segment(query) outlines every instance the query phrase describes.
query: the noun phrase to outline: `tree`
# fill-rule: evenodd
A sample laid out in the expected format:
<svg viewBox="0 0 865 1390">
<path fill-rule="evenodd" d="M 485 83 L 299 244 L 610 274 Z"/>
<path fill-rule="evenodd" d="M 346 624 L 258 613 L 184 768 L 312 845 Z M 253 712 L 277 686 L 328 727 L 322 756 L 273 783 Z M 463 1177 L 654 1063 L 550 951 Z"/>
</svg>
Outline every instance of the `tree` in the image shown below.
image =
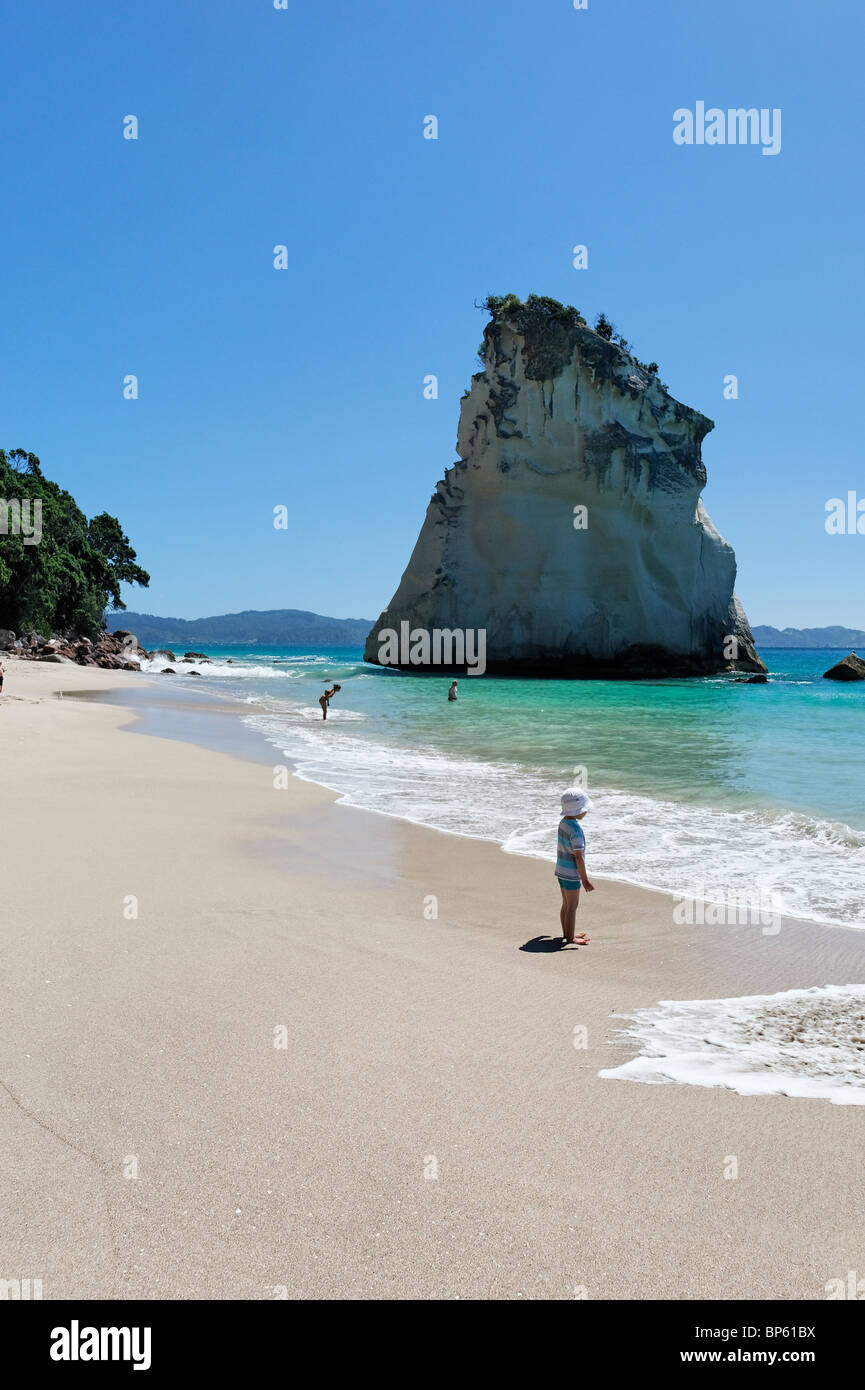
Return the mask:
<svg viewBox="0 0 865 1390">
<path fill-rule="evenodd" d="M 136 564 L 136 555 L 116 518 L 104 513 L 89 521 L 69 493 L 44 476 L 38 457 L 18 448 L 8 453 L 0 449 L 0 500 L 20 507 L 26 503 L 31 517 L 39 516 L 38 534 L 28 534 L 11 519 L 8 505 L 0 515 L 0 625 L 19 632 L 34 629 L 46 635 L 65 629 L 89 635 L 103 626 L 105 608 L 123 609 L 119 585 L 124 582 L 147 587 L 150 576 Z"/>
<path fill-rule="evenodd" d="M 111 606 L 113 610 L 123 609 L 126 605 L 121 601 L 119 586 L 121 582 L 147 587 L 150 577 L 136 562 L 137 557 L 122 529 L 118 520 L 106 513 L 101 513 L 90 521 L 88 528 L 88 539 L 91 545 L 104 564 L 105 572 L 105 587 L 112 601 Z"/>
</svg>

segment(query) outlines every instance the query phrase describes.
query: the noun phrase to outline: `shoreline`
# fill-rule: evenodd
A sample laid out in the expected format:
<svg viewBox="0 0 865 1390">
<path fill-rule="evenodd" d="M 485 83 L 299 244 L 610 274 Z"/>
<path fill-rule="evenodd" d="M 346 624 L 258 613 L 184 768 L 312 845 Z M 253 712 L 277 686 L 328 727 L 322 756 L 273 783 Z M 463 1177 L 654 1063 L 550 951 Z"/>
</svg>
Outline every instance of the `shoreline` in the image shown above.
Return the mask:
<svg viewBox="0 0 865 1390">
<path fill-rule="evenodd" d="M 165 687 L 157 678 L 157 672 L 142 672 L 131 686 L 127 677 L 136 673 L 100 672 L 105 682 L 90 690 L 85 686 L 64 693 L 75 699 L 122 708 L 133 717 L 121 727 L 140 736 L 166 738 L 273 768 L 277 746 L 264 733 L 251 727 L 247 720 L 254 716 L 254 708 L 232 696 L 207 685 L 198 689 Z M 529 860 L 544 865 L 553 864 L 553 858 L 529 851 L 510 849 L 502 840 L 452 828 L 446 829 L 385 809 L 360 805 L 348 799 L 349 794 L 301 771 L 293 754 L 283 754 L 293 779 L 321 790 L 334 798 L 334 804 L 372 817 L 383 817 L 425 832 L 493 847 L 509 858 Z M 619 886 L 628 891 L 662 898 L 667 906 L 678 898 L 707 909 L 724 899 L 698 897 L 594 870 L 594 877 L 604 884 Z M 779 915 L 779 929 L 793 927 L 857 933 L 865 929 L 851 924 L 785 913 Z M 225 737 L 208 736 L 213 726 L 207 716 L 215 714 L 230 718 Z M 690 925 L 716 925 L 723 931 L 729 924 L 695 923 Z M 738 923 L 750 929 L 761 923 Z M 95 669 L 75 667 L 76 671 Z"/>
<path fill-rule="evenodd" d="M 839 804 L 827 803 L 825 796 L 772 798 L 755 792 L 753 784 L 737 797 L 724 796 L 717 780 L 688 786 L 674 776 L 670 785 L 648 785 L 643 765 L 596 778 L 598 821 L 593 821 L 592 870 L 600 878 L 675 897 L 685 911 L 687 903 L 722 905 L 729 917 L 762 922 L 768 917 L 865 931 L 857 868 L 865 873 L 865 825 L 851 807 L 850 796 L 859 797 L 848 782 Z M 508 770 L 508 760 L 500 745 L 491 752 L 464 742 L 452 758 L 437 728 L 415 757 L 412 739 L 386 722 L 392 717 L 387 698 L 370 709 L 368 693 L 346 716 L 361 723 L 343 728 L 333 743 L 320 743 L 318 712 L 291 702 L 298 688 L 260 690 L 259 679 L 282 674 L 283 663 L 250 669 L 245 661 L 234 667 L 237 677 L 253 677 L 254 699 L 241 695 L 245 680 L 233 692 L 237 717 L 283 755 L 299 777 L 331 789 L 349 804 L 450 833 L 500 844 L 504 852 L 551 858 L 550 811 L 562 786 L 550 782 L 550 768 L 535 769 L 531 757 L 513 766 L 518 785 L 527 796 L 524 819 L 501 815 L 488 788 Z M 407 758 L 403 776 L 385 793 L 380 773 L 388 767 L 394 752 Z M 814 684 L 813 673 L 785 673 L 794 686 Z M 651 853 L 657 819 L 664 823 L 662 852 Z M 224 676 L 232 674 L 221 650 L 212 669 Z M 477 784 L 469 795 L 460 795 L 456 787 L 464 777 Z M 421 814 L 413 814 L 408 789 L 412 785 L 416 804 L 425 803 Z M 419 710 L 421 736 L 431 710 Z M 682 682 L 651 682 L 652 689 L 674 687 Z M 506 802 L 513 793 L 513 785 L 503 788 Z M 338 662 L 353 656 L 344 652 L 332 658 Z M 361 759 L 355 766 L 349 744 Z M 657 740 L 649 760 L 658 758 Z"/>
<path fill-rule="evenodd" d="M 44 1297 L 269 1298 L 282 1285 L 290 1298 L 563 1298 L 584 1285 L 592 1298 L 822 1298 L 825 1282 L 856 1266 L 865 1233 L 857 1176 L 863 1129 L 858 1107 L 777 1095 L 749 1099 L 725 1088 L 611 1082 L 597 1073 L 635 1058 L 638 1046 L 619 1037 L 625 1017 L 663 1001 L 739 997 L 865 980 L 865 943 L 858 934 L 785 923 L 775 938 L 750 927 L 676 927 L 667 895 L 606 880 L 579 910 L 592 946 L 562 952 L 556 945 L 558 900 L 550 863 L 342 803 L 318 784 L 293 776 L 277 791 L 272 764 L 149 733 L 141 746 L 128 738 L 134 676 L 24 663 L 29 676 L 7 684 L 0 715 L 11 794 L 2 942 L 0 1157 L 16 1175 L 17 1203 L 0 1241 L 0 1276 L 43 1278 Z M 118 692 L 118 703 L 52 698 L 63 682 Z M 724 1180 L 724 1156 L 739 1155 L 739 1180 Z M 814 1225 L 814 1165 L 819 1164 L 819 1227 Z M 123 918 L 127 897 L 137 898 L 138 919 Z M 139 1176 L 123 1177 L 131 1157 Z"/>
<path fill-rule="evenodd" d="M 240 716 L 294 764 L 299 775 L 336 790 L 354 805 L 394 814 L 415 823 L 503 844 L 506 853 L 554 853 L 554 808 L 578 758 L 591 758 L 597 815 L 592 817 L 592 871 L 610 879 L 687 898 L 725 902 L 735 894 L 750 898 L 753 918 L 766 911 L 803 921 L 865 929 L 860 886 L 865 867 L 865 824 L 851 765 L 839 766 L 838 744 L 826 748 L 827 715 L 818 713 L 815 751 L 823 772 L 801 789 L 802 761 L 794 752 L 802 719 L 811 716 L 814 681 L 804 672 L 787 672 L 777 691 L 757 697 L 755 727 L 749 719 L 754 697 L 741 687 L 698 682 L 670 697 L 683 683 L 656 683 L 636 705 L 611 685 L 596 699 L 590 685 L 555 684 L 549 704 L 535 683 L 511 682 L 498 699 L 493 681 L 481 701 L 471 701 L 453 741 L 436 694 L 384 671 L 371 678 L 346 656 L 343 670 L 318 655 L 269 671 L 251 658 L 253 669 L 212 668 L 248 707 Z M 324 672 L 334 680 L 360 675 L 344 710 L 336 708 L 333 737 L 323 737 L 315 677 Z M 838 729 L 853 737 L 859 704 L 843 691 Z M 719 749 L 704 749 L 697 732 L 714 719 L 722 728 Z M 765 791 L 769 753 L 777 745 L 777 792 Z M 620 706 L 628 732 L 623 742 L 615 725 Z M 685 735 L 676 742 L 677 714 L 684 715 Z M 586 739 L 568 730 L 587 721 Z"/>
<path fill-rule="evenodd" d="M 74 698 L 88 698 L 129 708 L 136 721 L 128 726 L 131 731 L 148 736 L 169 737 L 272 766 L 278 745 L 248 722 L 255 717 L 255 708 L 211 687 L 204 687 L 197 693 L 212 700 L 212 705 L 193 704 L 196 692 L 184 686 L 180 704 L 173 704 L 173 689 L 165 689 L 155 678 L 154 673 L 143 673 L 149 680 L 149 691 L 158 692 L 158 700 L 137 699 L 144 691 L 132 692 L 123 688 L 75 692 Z M 376 816 L 382 816 L 435 833 L 496 846 L 505 855 L 551 864 L 554 857 L 529 850 L 511 849 L 499 838 L 453 828 L 443 828 L 411 817 L 401 812 L 363 805 L 351 800 L 349 793 L 301 770 L 295 755 L 283 754 L 286 764 L 298 780 L 323 789 L 333 794 L 338 804 Z M 595 870 L 594 877 L 607 884 L 619 884 L 628 889 L 661 896 L 666 900 L 688 901 L 700 908 L 728 904 L 731 897 L 700 897 L 683 890 L 678 891 Z M 220 739 L 206 737 L 207 722 L 195 718 L 199 714 L 215 713 L 233 716 L 244 732 Z M 865 927 L 787 912 L 777 914 L 781 924 L 795 923 L 830 930 L 863 931 Z M 165 717 L 173 710 L 178 717 L 174 720 Z M 755 926 L 763 923 L 750 921 L 742 925 Z M 288 711 L 281 716 L 290 719 Z M 753 914 L 753 903 L 747 910 Z"/>
</svg>

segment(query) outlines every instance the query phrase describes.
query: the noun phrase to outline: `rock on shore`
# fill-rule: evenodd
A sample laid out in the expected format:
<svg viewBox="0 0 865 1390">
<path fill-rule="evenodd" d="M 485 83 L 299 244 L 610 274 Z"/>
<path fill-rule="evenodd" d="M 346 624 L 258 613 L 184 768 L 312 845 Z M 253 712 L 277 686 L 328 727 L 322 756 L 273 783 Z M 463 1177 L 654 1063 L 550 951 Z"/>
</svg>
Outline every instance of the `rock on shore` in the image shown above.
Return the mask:
<svg viewBox="0 0 865 1390">
<path fill-rule="evenodd" d="M 14 632 L 3 629 L 0 633 L 0 649 L 14 653 L 24 660 L 36 660 L 58 664 L 70 663 L 101 668 L 133 671 L 140 669 L 140 660 L 151 658 L 153 654 L 141 647 L 133 633 L 120 630 L 112 634 L 104 630 L 92 639 L 73 632 L 55 634 L 49 639 L 34 631 L 17 636 Z M 19 640 L 22 647 L 16 647 Z"/>
</svg>

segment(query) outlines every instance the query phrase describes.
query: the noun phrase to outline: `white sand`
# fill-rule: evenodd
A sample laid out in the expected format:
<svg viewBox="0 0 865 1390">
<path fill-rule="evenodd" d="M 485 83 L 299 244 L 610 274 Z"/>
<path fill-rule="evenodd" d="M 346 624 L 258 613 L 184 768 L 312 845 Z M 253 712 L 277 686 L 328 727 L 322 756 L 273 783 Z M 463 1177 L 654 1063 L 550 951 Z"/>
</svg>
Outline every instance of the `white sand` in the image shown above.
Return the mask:
<svg viewBox="0 0 865 1390">
<path fill-rule="evenodd" d="M 3 787 L 0 947 L 0 1163 L 7 1182 L 0 1242 L 0 1278 L 42 1278 L 45 1298 L 149 1297 L 304 1298 L 572 1298 L 583 1287 L 591 1298 L 825 1298 L 825 1282 L 862 1266 L 865 1235 L 861 1172 L 865 1111 L 810 1098 L 744 1097 L 720 1087 L 626 1084 L 597 1076 L 638 1050 L 620 1038 L 621 1016 L 670 999 L 714 999 L 865 980 L 863 934 L 787 924 L 772 938 L 753 928 L 675 927 L 670 898 L 602 881 L 579 913 L 593 944 L 566 952 L 518 949 L 534 938 L 557 935 L 558 897 L 550 865 L 335 804 L 333 794 L 295 779 L 276 791 L 270 766 L 170 740 L 136 735 L 123 708 L 53 697 L 55 689 L 148 689 L 146 677 L 10 661 L 0 711 Z M 430 894 L 437 899 L 437 919 L 423 916 Z"/>
</svg>

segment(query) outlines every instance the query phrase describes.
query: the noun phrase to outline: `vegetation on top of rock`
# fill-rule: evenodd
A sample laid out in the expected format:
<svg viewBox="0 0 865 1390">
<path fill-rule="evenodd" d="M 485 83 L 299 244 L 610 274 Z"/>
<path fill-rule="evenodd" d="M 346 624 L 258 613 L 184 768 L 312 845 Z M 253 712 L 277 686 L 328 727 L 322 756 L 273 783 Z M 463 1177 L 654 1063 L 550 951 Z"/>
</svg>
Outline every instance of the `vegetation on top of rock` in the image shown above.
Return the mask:
<svg viewBox="0 0 865 1390">
<path fill-rule="evenodd" d="M 101 630 L 105 608 L 124 609 L 119 587 L 122 582 L 148 586 L 150 576 L 135 563 L 137 558 L 118 520 L 104 512 L 89 521 L 68 492 L 44 476 L 37 456 L 17 448 L 9 452 L 0 449 L 0 626 L 20 632 L 34 631 L 49 637 L 53 631 L 71 630 L 86 635 Z"/>
<path fill-rule="evenodd" d="M 586 318 L 574 306 L 565 305 L 550 297 L 530 294 L 524 303 L 514 293 L 503 295 L 488 295 L 480 306 L 489 312 L 492 320 L 484 331 L 484 341 L 478 351 L 481 362 L 485 361 L 485 350 L 498 322 L 506 322 L 524 337 L 528 348 L 531 341 L 529 376 L 547 379 L 558 374 L 567 359 L 565 351 L 573 348 L 574 329 L 588 326 Z M 656 362 L 644 363 L 637 358 L 628 340 L 618 332 L 614 323 L 602 311 L 597 317 L 592 330 L 605 341 L 613 343 L 627 353 L 648 376 L 657 376 L 659 368 Z"/>
<path fill-rule="evenodd" d="M 622 334 L 618 332 L 615 324 L 602 312 L 597 316 L 593 331 L 606 340 L 613 342 L 629 355 L 633 357 L 638 366 L 650 375 L 657 375 L 659 369 L 657 362 L 644 363 L 637 358 L 630 343 Z"/>
<path fill-rule="evenodd" d="M 530 322 L 534 325 L 543 320 L 569 327 L 575 324 L 586 325 L 586 320 L 574 306 L 566 305 L 548 296 L 529 295 L 524 303 L 517 295 L 510 293 L 502 296 L 488 295 L 481 306 L 489 312 L 493 318 L 505 318 L 513 321 L 517 324 Z"/>
<path fill-rule="evenodd" d="M 605 314 L 602 311 L 597 317 L 594 327 L 594 331 L 607 341 L 612 341 L 615 330 L 615 327 L 612 322 L 607 319 Z"/>
</svg>

